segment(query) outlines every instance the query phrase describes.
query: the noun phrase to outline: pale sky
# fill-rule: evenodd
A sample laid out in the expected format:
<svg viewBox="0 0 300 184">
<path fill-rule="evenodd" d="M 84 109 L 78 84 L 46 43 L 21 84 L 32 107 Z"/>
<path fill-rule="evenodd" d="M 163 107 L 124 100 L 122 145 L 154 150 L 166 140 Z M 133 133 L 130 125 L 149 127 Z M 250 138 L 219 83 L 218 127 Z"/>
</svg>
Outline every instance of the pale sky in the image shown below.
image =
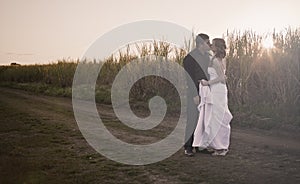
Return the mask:
<svg viewBox="0 0 300 184">
<path fill-rule="evenodd" d="M 8 64 L 12 62 L 17 62 L 21 64 L 46 63 L 54 62 L 58 59 L 65 58 L 80 58 L 89 46 L 100 36 L 118 26 L 136 21 L 145 20 L 153 20 L 168 21 L 185 27 L 190 30 L 195 30 L 196 33 L 201 32 L 209 34 L 211 38 L 220 37 L 228 30 L 240 30 L 251 29 L 259 33 L 264 33 L 271 32 L 274 28 L 278 30 L 283 30 L 289 26 L 294 27 L 300 27 L 300 13 L 299 9 L 300 5 L 300 1 L 296 0 L 208 0 L 150 0 L 57 0 L 0 0 L 0 65 Z"/>
</svg>

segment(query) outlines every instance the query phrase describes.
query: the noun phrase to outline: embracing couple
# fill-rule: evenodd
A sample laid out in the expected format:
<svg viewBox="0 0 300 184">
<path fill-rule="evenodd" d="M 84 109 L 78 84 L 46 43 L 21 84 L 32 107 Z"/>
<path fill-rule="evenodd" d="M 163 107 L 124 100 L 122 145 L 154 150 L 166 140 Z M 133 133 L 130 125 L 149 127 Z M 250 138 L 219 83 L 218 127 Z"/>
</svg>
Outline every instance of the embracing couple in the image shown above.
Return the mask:
<svg viewBox="0 0 300 184">
<path fill-rule="evenodd" d="M 226 45 L 224 39 L 218 38 L 213 39 L 211 45 L 210 43 L 209 36 L 205 34 L 199 34 L 196 38 L 196 48 L 189 53 L 184 59 L 183 62 L 184 68 L 188 74 L 188 77 L 193 80 L 188 80 L 187 103 L 187 122 L 185 138 L 185 155 L 190 156 L 194 156 L 194 148 L 196 152 L 225 156 L 227 154 L 230 141 L 230 123 L 232 116 L 228 108 L 226 78 L 225 72 L 226 66 L 226 62 L 225 58 L 226 54 Z M 213 54 L 209 54 L 212 50 Z"/>
</svg>

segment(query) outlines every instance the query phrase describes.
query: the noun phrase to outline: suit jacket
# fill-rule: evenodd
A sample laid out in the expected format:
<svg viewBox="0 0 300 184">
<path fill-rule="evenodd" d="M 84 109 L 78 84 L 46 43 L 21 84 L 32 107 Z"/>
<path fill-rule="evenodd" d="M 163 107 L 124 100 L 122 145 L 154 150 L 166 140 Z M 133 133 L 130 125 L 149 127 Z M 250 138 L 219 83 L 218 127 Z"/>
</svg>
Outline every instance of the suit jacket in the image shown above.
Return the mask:
<svg viewBox="0 0 300 184">
<path fill-rule="evenodd" d="M 207 72 L 210 60 L 208 52 L 203 55 L 197 48 L 193 50 L 183 59 L 183 65 L 185 70 L 189 75 L 193 81 L 193 82 L 191 85 L 188 81 L 188 86 L 189 90 L 188 90 L 190 95 L 193 93 L 191 93 L 192 85 L 194 85 L 195 86 L 197 90 L 197 94 L 193 94 L 192 96 L 196 96 L 199 92 L 199 80 L 206 79 L 204 80 L 208 80 L 209 79 L 208 72 Z"/>
</svg>

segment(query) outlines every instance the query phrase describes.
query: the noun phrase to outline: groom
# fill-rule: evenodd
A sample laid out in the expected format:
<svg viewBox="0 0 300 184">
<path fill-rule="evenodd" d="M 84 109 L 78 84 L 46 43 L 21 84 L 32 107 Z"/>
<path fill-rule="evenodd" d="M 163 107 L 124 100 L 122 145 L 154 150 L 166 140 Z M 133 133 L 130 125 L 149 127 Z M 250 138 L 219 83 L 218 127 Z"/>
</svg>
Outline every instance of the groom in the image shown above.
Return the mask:
<svg viewBox="0 0 300 184">
<path fill-rule="evenodd" d="M 193 82 L 188 82 L 187 99 L 187 122 L 185 134 L 185 146 L 184 144 L 185 151 L 185 155 L 190 156 L 194 155 L 192 146 L 193 140 L 193 134 L 195 130 L 197 124 L 199 113 L 197 109 L 197 105 L 199 104 L 199 83 L 198 81 L 203 79 L 208 80 L 208 73 L 207 71 L 210 60 L 208 51 L 210 50 L 210 45 L 209 36 L 202 33 L 197 35 L 195 42 L 196 42 L 196 48 L 191 51 L 183 60 L 183 65 L 185 70 L 189 75 Z M 192 90 L 196 88 L 198 90 Z"/>
</svg>

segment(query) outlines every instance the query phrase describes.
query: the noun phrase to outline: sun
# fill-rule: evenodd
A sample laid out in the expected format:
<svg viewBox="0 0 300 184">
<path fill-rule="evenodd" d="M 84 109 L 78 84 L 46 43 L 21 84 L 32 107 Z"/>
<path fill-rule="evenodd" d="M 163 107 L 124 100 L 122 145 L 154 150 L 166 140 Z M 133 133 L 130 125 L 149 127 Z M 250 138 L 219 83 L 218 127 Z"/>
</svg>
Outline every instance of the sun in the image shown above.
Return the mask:
<svg viewBox="0 0 300 184">
<path fill-rule="evenodd" d="M 274 48 L 274 43 L 272 37 L 269 36 L 267 37 L 266 38 L 262 40 L 262 46 L 267 49 L 271 49 Z"/>
</svg>

